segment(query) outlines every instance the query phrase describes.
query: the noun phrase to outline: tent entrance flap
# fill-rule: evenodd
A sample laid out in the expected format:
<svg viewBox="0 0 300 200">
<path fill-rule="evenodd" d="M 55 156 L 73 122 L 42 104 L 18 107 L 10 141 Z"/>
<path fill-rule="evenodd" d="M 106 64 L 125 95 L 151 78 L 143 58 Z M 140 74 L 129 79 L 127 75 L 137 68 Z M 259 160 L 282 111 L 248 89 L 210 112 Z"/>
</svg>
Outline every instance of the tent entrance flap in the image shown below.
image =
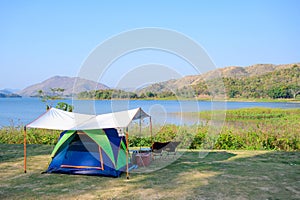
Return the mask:
<svg viewBox="0 0 300 200">
<path fill-rule="evenodd" d="M 82 132 L 77 132 L 76 136 L 73 139 L 69 144 L 67 148 L 67 152 L 64 157 L 64 158 L 60 167 L 65 168 L 75 168 L 82 169 L 86 168 L 103 170 L 101 160 L 102 160 L 101 156 L 102 154 L 100 153 L 101 149 L 89 136 Z"/>
<path fill-rule="evenodd" d="M 52 152 L 51 157 L 53 158 L 58 150 L 59 150 L 59 147 L 60 149 L 62 145 L 66 143 L 65 142 L 69 139 L 73 139 L 71 138 L 75 136 L 74 133 L 77 131 L 72 131 L 72 130 L 70 131 L 65 131 L 62 133 L 60 134 L 62 135 L 55 147 L 53 151 Z"/>
</svg>

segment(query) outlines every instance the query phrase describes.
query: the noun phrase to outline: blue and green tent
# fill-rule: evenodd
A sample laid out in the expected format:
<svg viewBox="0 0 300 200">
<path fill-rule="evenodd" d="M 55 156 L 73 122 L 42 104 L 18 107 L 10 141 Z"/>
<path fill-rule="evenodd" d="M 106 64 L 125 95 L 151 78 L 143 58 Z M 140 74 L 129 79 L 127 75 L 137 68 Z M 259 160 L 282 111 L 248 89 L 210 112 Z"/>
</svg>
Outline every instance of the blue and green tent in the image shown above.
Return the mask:
<svg viewBox="0 0 300 200">
<path fill-rule="evenodd" d="M 128 126 L 133 120 L 142 119 L 150 116 L 144 112 L 141 108 L 125 111 L 100 115 L 90 115 L 67 112 L 55 108 L 51 108 L 45 113 L 29 124 L 25 126 L 24 139 L 24 170 L 26 173 L 26 128 L 38 128 L 60 130 L 65 130 L 61 133 L 60 138 L 51 155 L 51 161 L 46 172 L 51 173 L 77 174 L 92 175 L 109 176 L 116 177 L 120 176 L 122 172 L 127 172 L 127 177 L 130 165 L 128 157 L 128 132 L 126 131 Z"/>
</svg>

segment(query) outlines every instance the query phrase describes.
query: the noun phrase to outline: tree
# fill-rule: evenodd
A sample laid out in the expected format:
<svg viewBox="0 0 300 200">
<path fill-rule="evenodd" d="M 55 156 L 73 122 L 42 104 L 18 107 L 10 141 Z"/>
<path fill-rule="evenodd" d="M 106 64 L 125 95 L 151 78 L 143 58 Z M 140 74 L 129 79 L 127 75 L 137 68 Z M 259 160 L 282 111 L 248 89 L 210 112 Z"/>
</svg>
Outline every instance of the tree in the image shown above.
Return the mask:
<svg viewBox="0 0 300 200">
<path fill-rule="evenodd" d="M 288 87 L 286 86 L 281 86 L 279 87 L 275 87 L 271 88 L 268 92 L 269 97 L 274 98 L 272 99 L 281 98 L 291 98 L 292 96 L 292 95 Z"/>
<path fill-rule="evenodd" d="M 61 88 L 50 88 L 50 89 L 52 93 L 51 98 L 53 99 L 57 99 L 61 98 L 65 89 Z"/>
<path fill-rule="evenodd" d="M 294 85 L 290 87 L 290 91 L 293 96 L 294 99 L 296 99 L 296 97 L 299 93 L 300 95 L 300 86 L 298 85 Z"/>
<path fill-rule="evenodd" d="M 64 89 L 60 88 L 50 88 L 52 95 L 47 95 L 43 90 L 39 90 L 37 91 L 40 99 L 41 99 L 41 101 L 46 103 L 46 110 L 50 109 L 52 106 L 52 100 L 60 99 L 62 98 L 62 94 L 64 91 Z M 74 108 L 73 106 L 68 104 L 64 102 L 58 102 L 56 106 L 56 108 L 66 111 L 72 112 Z"/>
<path fill-rule="evenodd" d="M 56 106 L 56 108 L 60 109 L 65 111 L 72 112 L 74 108 L 73 106 L 64 102 L 58 102 Z"/>
<path fill-rule="evenodd" d="M 229 92 L 229 97 L 232 98 L 236 97 L 239 93 L 240 92 L 234 89 L 231 89 Z"/>
<path fill-rule="evenodd" d="M 156 96 L 156 94 L 151 92 L 152 91 L 148 91 L 147 93 L 146 91 L 146 96 L 150 98 L 152 98 Z"/>
</svg>

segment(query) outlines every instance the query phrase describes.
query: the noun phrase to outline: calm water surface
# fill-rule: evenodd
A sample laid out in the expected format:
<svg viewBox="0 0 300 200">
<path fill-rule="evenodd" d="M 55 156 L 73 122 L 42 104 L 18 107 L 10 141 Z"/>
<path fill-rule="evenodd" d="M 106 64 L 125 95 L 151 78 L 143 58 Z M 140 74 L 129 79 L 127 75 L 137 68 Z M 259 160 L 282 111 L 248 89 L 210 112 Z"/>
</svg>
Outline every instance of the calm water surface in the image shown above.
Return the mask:
<svg viewBox="0 0 300 200">
<path fill-rule="evenodd" d="M 99 100 L 95 101 L 87 100 L 79 100 L 75 101 L 69 100 L 59 100 L 74 105 L 76 112 L 94 114 L 99 114 L 135 108 L 140 107 L 153 116 L 154 123 L 169 123 L 180 124 L 185 123 L 189 124 L 196 123 L 198 119 L 182 119 L 182 116 L 174 113 L 189 112 L 197 112 L 207 110 L 232 109 L 256 107 L 283 108 L 300 108 L 300 103 L 283 103 L 275 102 L 277 103 L 261 102 L 221 102 L 199 101 L 188 101 L 166 100 L 129 100 L 131 101 L 123 100 Z M 36 118 L 44 112 L 46 107 L 44 102 L 42 102 L 37 98 L 0 98 L 0 126 L 14 125 L 14 126 L 27 124 Z M 52 105 L 56 105 L 57 101 L 51 101 Z"/>
</svg>

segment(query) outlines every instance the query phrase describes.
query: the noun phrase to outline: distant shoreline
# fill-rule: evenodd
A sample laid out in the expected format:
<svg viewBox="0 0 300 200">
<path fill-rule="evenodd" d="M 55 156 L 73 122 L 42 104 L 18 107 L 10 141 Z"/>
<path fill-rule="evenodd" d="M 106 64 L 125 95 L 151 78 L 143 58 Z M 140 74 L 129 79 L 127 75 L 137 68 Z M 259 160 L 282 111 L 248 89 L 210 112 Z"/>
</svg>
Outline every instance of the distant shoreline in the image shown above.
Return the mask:
<svg viewBox="0 0 300 200">
<path fill-rule="evenodd" d="M 175 100 L 182 101 L 208 101 L 208 102 L 212 101 L 212 99 L 206 98 L 194 98 L 196 99 L 190 98 L 148 98 L 119 98 L 105 99 L 101 99 L 83 98 L 75 99 L 76 100 L 88 100 L 86 101 L 93 100 L 98 101 L 105 100 L 109 101 L 110 100 L 138 100 L 145 101 L 149 100 L 166 101 L 170 100 L 171 101 Z M 233 98 L 229 99 L 214 99 L 213 101 L 235 102 L 261 102 L 272 103 L 276 102 L 285 103 L 300 103 L 300 99 L 250 99 L 236 98 Z M 71 98 L 65 98 L 68 99 L 73 99 Z"/>
<path fill-rule="evenodd" d="M 209 102 L 213 100 L 209 98 L 175 98 L 177 97 L 171 98 L 156 98 L 158 97 L 152 98 L 121 98 L 103 99 L 83 98 L 78 98 L 66 97 L 62 97 L 54 100 L 69 100 L 98 101 L 106 101 L 115 100 L 113 101 L 120 100 L 120 101 L 127 100 L 135 100 L 147 101 L 151 100 L 164 101 L 175 101 L 173 100 L 182 101 L 198 101 Z M 264 99 L 258 98 L 253 98 L 249 99 L 243 98 L 236 98 L 220 99 L 216 98 L 213 101 L 235 102 L 257 102 L 276 103 L 276 102 L 283 103 L 300 103 L 300 99 L 299 98 L 295 99 L 272 99 L 262 98 Z M 40 97 L 32 96 L 15 96 L 1 97 L 0 95 L 0 99 L 11 98 L 32 98 L 32 99 L 36 98 L 38 99 Z"/>
</svg>

